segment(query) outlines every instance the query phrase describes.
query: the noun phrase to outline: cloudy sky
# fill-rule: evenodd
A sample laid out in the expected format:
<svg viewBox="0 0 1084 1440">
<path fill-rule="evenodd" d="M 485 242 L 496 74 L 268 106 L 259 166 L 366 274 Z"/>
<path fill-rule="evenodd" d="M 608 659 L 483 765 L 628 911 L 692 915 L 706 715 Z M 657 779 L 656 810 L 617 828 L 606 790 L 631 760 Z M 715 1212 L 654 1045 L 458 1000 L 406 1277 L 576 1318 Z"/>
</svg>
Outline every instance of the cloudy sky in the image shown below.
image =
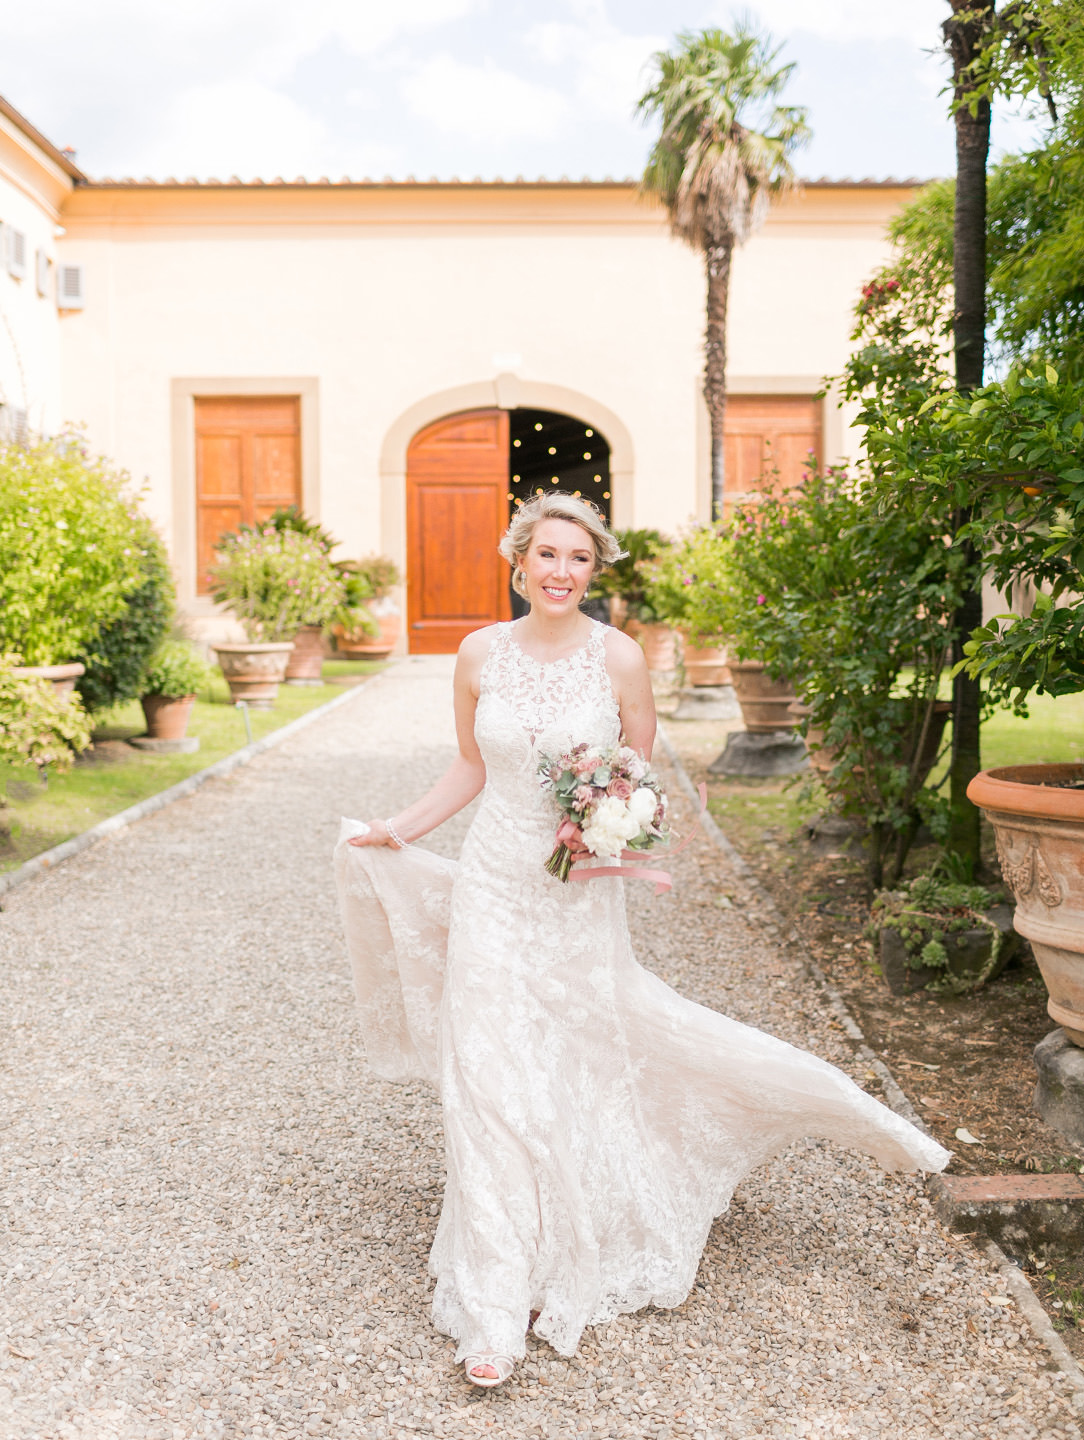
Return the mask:
<svg viewBox="0 0 1084 1440">
<path fill-rule="evenodd" d="M 78 162 L 91 176 L 352 177 L 627 176 L 642 170 L 651 133 L 631 115 L 652 55 L 681 29 L 730 24 L 743 12 L 770 32 L 796 66 L 786 99 L 809 107 L 815 138 L 798 160 L 804 176 L 933 176 L 953 169 L 952 134 L 942 90 L 946 68 L 937 47 L 947 0 L 759 0 L 739 8 L 709 0 L 256 0 L 28 0 L 4 8 L 0 92 L 58 145 L 74 145 Z M 1025 117 L 1000 116 L 995 125 L 995 149 L 1019 148 L 1035 130 Z"/>
</svg>

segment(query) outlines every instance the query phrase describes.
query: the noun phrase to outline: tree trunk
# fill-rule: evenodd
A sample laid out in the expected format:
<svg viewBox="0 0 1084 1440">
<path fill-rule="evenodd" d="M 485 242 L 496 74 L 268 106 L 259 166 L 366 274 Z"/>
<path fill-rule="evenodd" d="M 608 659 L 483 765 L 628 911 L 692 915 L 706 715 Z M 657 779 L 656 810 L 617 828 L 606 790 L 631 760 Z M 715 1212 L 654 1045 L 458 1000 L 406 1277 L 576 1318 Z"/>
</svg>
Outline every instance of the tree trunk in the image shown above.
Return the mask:
<svg viewBox="0 0 1084 1440">
<path fill-rule="evenodd" d="M 724 433 L 726 402 L 727 317 L 731 263 L 734 241 L 732 234 L 728 234 L 709 243 L 705 253 L 707 280 L 707 313 L 705 343 L 704 397 L 709 412 L 711 431 L 712 519 L 716 521 L 723 519 L 725 487 L 725 462 Z"/>
<path fill-rule="evenodd" d="M 972 106 L 963 102 L 968 83 L 967 70 L 978 54 L 994 20 L 995 0 L 949 0 L 954 14 L 943 28 L 953 65 L 957 175 L 954 218 L 954 340 L 956 388 L 963 394 L 980 386 L 983 380 L 985 337 L 986 236 L 986 170 L 990 133 L 990 104 L 983 98 Z M 980 744 L 981 683 L 960 672 L 953 681 L 953 736 L 950 778 L 950 817 L 949 848 L 964 860 L 973 874 L 980 862 L 980 811 L 965 798 L 968 784 L 981 767 Z M 981 591 L 977 579 L 954 616 L 954 663 L 963 657 L 962 645 L 982 622 Z M 958 532 L 971 516 L 965 508 L 954 514 L 954 528 Z M 977 559 L 969 542 L 966 547 L 969 566 Z"/>
</svg>

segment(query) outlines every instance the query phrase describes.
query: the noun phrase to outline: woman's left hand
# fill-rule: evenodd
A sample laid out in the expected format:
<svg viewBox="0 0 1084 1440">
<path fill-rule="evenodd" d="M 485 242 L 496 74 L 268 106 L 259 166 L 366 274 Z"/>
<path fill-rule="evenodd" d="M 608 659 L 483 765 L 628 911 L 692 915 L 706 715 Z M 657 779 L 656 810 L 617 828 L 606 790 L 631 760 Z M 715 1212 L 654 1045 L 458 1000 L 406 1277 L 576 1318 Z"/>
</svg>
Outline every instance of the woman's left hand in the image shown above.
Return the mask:
<svg viewBox="0 0 1084 1440">
<path fill-rule="evenodd" d="M 375 846 L 386 846 L 392 848 L 399 848 L 392 839 L 387 829 L 385 822 L 381 820 L 374 820 L 367 823 L 368 827 L 367 833 L 350 837 L 347 841 L 349 845 L 358 847 Z"/>
</svg>

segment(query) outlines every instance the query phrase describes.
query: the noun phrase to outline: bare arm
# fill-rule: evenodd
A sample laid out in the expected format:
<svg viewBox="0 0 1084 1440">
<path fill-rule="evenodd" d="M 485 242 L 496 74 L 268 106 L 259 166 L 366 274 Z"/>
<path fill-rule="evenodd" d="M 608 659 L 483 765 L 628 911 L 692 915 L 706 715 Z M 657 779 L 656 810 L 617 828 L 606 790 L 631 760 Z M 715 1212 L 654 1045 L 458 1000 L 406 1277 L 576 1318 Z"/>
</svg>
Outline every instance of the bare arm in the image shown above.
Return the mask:
<svg viewBox="0 0 1084 1440">
<path fill-rule="evenodd" d="M 478 695 L 478 680 L 491 638 L 487 631 L 478 631 L 464 639 L 458 654 L 454 682 L 455 714 L 459 753 L 442 777 L 417 801 L 390 818 L 397 835 L 408 843 L 427 834 L 471 802 L 482 790 L 486 777 L 485 765 L 474 736 L 474 721 Z M 368 834 L 351 838 L 349 843 L 356 846 L 377 845 L 394 845 L 383 820 L 373 820 Z"/>
<path fill-rule="evenodd" d="M 606 665 L 618 704 L 624 743 L 650 760 L 657 730 L 657 718 L 649 674 L 642 649 L 632 638 L 617 630 L 609 630 L 606 636 Z"/>
</svg>

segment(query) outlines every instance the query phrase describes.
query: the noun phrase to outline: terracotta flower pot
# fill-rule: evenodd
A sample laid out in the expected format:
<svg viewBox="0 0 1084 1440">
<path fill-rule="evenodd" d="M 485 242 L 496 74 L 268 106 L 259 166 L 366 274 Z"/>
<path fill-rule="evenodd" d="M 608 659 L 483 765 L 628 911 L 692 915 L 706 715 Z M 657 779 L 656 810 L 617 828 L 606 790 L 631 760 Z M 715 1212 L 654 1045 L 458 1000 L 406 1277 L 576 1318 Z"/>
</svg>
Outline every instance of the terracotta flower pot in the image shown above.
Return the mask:
<svg viewBox="0 0 1084 1440">
<path fill-rule="evenodd" d="M 293 641 L 261 643 L 224 643 L 213 646 L 234 702 L 244 700 L 253 708 L 266 709 L 271 707 L 275 700 L 293 648 Z"/>
<path fill-rule="evenodd" d="M 767 675 L 763 663 L 755 661 L 729 661 L 731 677 L 741 708 L 745 729 L 752 733 L 767 733 L 795 730 L 801 718 L 790 712 L 790 706 L 797 700 L 790 683 L 773 681 Z"/>
<path fill-rule="evenodd" d="M 684 638 L 682 656 L 686 682 L 691 688 L 715 687 L 732 684 L 726 648 L 721 646 L 708 647 L 695 645 Z"/>
<path fill-rule="evenodd" d="M 184 739 L 192 708 L 196 698 L 195 694 L 182 697 L 174 697 L 157 694 L 148 694 L 141 697 L 141 704 L 146 722 L 148 739 L 173 741 Z"/>
<path fill-rule="evenodd" d="M 335 626 L 336 648 L 339 654 L 349 659 L 379 660 L 388 658 L 397 644 L 401 629 L 401 614 L 389 611 L 375 616 L 380 632 L 378 637 L 367 635 L 364 631 L 346 632 L 342 626 Z"/>
<path fill-rule="evenodd" d="M 85 673 L 85 667 L 80 661 L 67 664 L 40 666 L 21 666 L 13 667 L 13 673 L 17 675 L 40 677 L 49 680 L 60 699 L 68 699 L 73 695 L 76 680 Z"/>
<path fill-rule="evenodd" d="M 318 685 L 322 683 L 323 647 L 323 629 L 319 626 L 302 626 L 295 637 L 284 676 L 285 683 L 300 685 Z"/>
<path fill-rule="evenodd" d="M 656 673 L 669 673 L 677 670 L 677 633 L 667 624 L 644 624 L 633 618 L 628 618 L 625 627 L 626 632 L 641 644 L 649 671 Z"/>
<path fill-rule="evenodd" d="M 1048 1013 L 1077 1046 L 1084 1046 L 1084 764 L 1040 764 L 1004 767 L 981 772 L 970 783 L 967 796 L 983 810 L 995 830 L 1003 878 L 1016 899 L 1015 929 L 1030 941 L 1048 991 Z"/>
</svg>

